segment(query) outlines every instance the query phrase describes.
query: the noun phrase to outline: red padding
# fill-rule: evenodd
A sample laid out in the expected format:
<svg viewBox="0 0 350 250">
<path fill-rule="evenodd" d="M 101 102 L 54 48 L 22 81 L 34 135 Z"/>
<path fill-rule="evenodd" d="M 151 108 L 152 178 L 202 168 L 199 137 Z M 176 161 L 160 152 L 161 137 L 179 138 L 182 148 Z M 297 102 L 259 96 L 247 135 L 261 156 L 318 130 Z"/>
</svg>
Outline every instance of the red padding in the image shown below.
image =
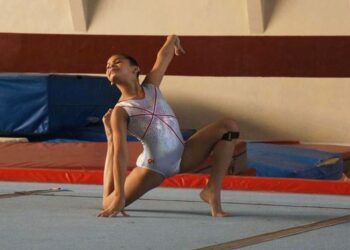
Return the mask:
<svg viewBox="0 0 350 250">
<path fill-rule="evenodd" d="M 0 180 L 5 181 L 28 182 L 42 182 L 61 183 L 84 184 L 103 184 L 103 171 L 99 170 L 85 170 L 53 169 L 28 168 L 0 168 Z"/>
<path fill-rule="evenodd" d="M 279 192 L 304 193 L 326 194 L 345 195 L 350 195 L 350 182 L 341 180 L 337 181 L 279 178 L 250 177 L 232 176 L 225 176 L 222 185 L 223 189 L 228 190 L 266 191 Z M 17 169 L 11 168 L 2 168 L 0 171 L 0 179 L 4 181 L 42 182 L 66 183 L 83 184 L 103 184 L 103 171 L 99 170 L 94 170 L 40 169 L 33 168 L 29 169 L 21 168 Z M 167 179 L 160 185 L 163 187 L 199 188 L 203 188 L 207 183 L 209 176 L 204 174 L 180 174 Z"/>
</svg>

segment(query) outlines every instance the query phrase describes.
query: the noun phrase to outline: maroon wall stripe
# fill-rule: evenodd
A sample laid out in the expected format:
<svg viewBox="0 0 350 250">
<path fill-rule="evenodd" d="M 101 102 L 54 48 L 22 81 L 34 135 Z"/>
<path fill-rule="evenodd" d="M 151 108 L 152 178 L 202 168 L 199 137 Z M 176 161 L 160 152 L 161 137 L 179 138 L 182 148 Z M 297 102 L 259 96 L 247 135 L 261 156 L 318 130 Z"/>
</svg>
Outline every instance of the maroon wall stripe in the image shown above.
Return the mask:
<svg viewBox="0 0 350 250">
<path fill-rule="evenodd" d="M 350 77 L 350 36 L 222 36 L 182 36 L 182 43 L 187 53 L 183 56 L 175 58 L 166 73 L 172 75 L 199 76 L 277 76 L 300 77 Z M 0 72 L 87 73 L 104 73 L 106 60 L 112 54 L 119 52 L 131 54 L 139 61 L 143 74 L 150 70 L 154 62 L 158 50 L 165 40 L 165 36 L 133 36 L 99 35 L 25 34 L 11 33 L 0 33 Z"/>
</svg>

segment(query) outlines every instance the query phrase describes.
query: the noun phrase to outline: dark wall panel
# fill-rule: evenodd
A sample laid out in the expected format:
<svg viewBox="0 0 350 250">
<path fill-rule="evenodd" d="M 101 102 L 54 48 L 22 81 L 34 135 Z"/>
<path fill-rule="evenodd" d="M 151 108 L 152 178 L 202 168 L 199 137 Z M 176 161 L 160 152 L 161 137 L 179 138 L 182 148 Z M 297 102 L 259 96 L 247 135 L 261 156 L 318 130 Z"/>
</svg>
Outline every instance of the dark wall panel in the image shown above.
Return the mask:
<svg viewBox="0 0 350 250">
<path fill-rule="evenodd" d="M 180 38 L 187 55 L 175 58 L 166 74 L 173 75 L 198 76 L 276 76 L 299 77 L 350 77 L 350 36 L 344 36 L 248 36 L 185 36 Z M 143 74 L 150 70 L 154 62 L 158 50 L 165 40 L 165 36 L 130 36 L 108 35 L 71 35 L 0 33 L 0 72 L 87 73 L 104 73 L 106 61 L 111 54 L 119 52 L 127 53 L 135 57 L 139 61 Z"/>
</svg>

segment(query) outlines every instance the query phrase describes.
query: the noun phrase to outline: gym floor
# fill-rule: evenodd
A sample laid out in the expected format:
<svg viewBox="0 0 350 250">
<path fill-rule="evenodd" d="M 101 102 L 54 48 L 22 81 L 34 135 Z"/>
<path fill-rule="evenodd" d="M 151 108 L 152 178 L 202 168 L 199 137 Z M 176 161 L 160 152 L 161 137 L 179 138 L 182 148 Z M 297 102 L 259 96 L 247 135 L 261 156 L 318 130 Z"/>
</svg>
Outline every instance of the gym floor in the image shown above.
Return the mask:
<svg viewBox="0 0 350 250">
<path fill-rule="evenodd" d="M 339 217 L 350 215 L 350 196 L 296 194 L 268 192 L 226 191 L 221 192 L 224 211 L 231 213 L 233 217 L 211 218 L 208 206 L 199 199 L 200 189 L 170 188 L 156 188 L 125 209 L 131 217 L 99 218 L 95 217 L 101 207 L 102 185 L 82 185 L 43 183 L 0 182 L 0 238 L 0 249 L 27 249 L 51 249 L 133 249 L 234 249 L 234 243 L 239 240 L 247 243 L 242 249 L 350 249 L 349 233 L 350 225 L 348 216 L 343 222 L 337 222 Z M 325 226 L 309 231 L 288 235 L 291 227 L 309 228 L 310 224 L 326 220 Z M 287 236 L 281 238 L 279 230 L 287 229 Z M 336 222 L 331 227 L 327 221 L 334 218 Z M 31 193 L 19 193 L 17 192 L 37 190 Z M 263 234 L 276 232 L 268 237 Z M 59 191 L 49 190 L 60 187 Z"/>
</svg>

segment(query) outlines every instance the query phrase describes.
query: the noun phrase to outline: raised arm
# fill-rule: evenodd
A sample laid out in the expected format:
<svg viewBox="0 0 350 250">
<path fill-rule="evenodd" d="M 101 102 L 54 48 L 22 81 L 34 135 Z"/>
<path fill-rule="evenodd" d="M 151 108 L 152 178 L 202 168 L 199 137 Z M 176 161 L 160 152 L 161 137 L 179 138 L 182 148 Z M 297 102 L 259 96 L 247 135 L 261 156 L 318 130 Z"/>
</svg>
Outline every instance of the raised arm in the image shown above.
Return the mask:
<svg viewBox="0 0 350 250">
<path fill-rule="evenodd" d="M 105 175 L 104 181 L 104 185 L 108 185 L 114 187 L 114 190 L 106 197 L 104 197 L 106 206 L 104 208 L 98 215 L 103 217 L 116 216 L 119 212 L 123 212 L 125 204 L 125 196 L 124 187 L 126 176 L 128 158 L 127 145 L 127 115 L 124 109 L 120 107 L 117 107 L 112 110 L 110 121 L 112 133 L 111 134 L 111 138 L 112 140 L 108 142 L 110 147 L 108 151 L 113 152 L 109 155 L 110 159 L 109 161 L 109 166 L 104 167 L 110 167 L 112 171 L 108 171 L 109 173 Z M 105 189 L 108 189 L 108 186 L 105 186 Z"/>
<path fill-rule="evenodd" d="M 160 86 L 162 79 L 168 67 L 174 56 L 174 54 L 178 56 L 185 53 L 185 52 L 181 46 L 179 37 L 175 35 L 172 35 L 168 36 L 165 42 L 159 51 L 158 51 L 156 60 L 154 65 L 152 69 L 147 75 L 145 79 L 142 84 L 145 83 L 150 83 L 155 85 L 158 87 Z"/>
</svg>

